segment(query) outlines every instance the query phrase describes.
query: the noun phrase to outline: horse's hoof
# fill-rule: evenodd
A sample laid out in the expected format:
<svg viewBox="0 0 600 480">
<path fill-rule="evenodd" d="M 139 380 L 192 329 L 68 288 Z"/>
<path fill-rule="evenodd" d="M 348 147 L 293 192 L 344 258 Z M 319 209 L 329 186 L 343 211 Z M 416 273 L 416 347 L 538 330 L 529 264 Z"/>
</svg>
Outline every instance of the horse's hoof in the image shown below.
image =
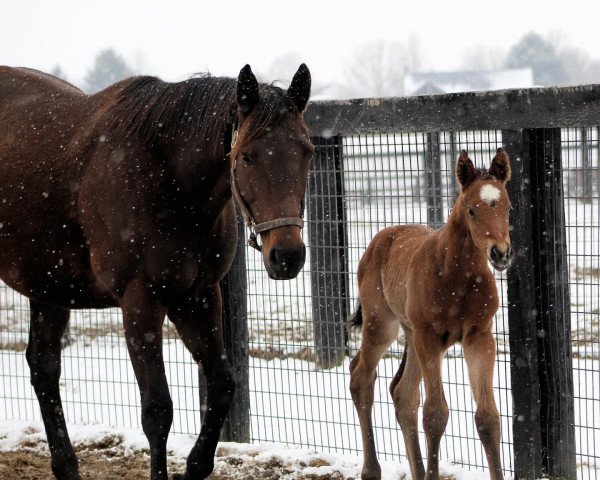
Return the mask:
<svg viewBox="0 0 600 480">
<path fill-rule="evenodd" d="M 381 480 L 381 469 L 379 465 L 378 464 L 365 468 L 364 466 L 361 472 L 361 480 Z"/>
<path fill-rule="evenodd" d="M 194 470 L 191 473 L 188 467 L 184 473 L 174 473 L 171 480 L 201 480 L 205 479 L 209 477 L 213 470 L 213 466 L 212 464 L 206 467 Z"/>
<path fill-rule="evenodd" d="M 365 471 L 361 472 L 361 480 L 381 480 L 381 471 L 369 472 L 363 472 Z"/>
</svg>

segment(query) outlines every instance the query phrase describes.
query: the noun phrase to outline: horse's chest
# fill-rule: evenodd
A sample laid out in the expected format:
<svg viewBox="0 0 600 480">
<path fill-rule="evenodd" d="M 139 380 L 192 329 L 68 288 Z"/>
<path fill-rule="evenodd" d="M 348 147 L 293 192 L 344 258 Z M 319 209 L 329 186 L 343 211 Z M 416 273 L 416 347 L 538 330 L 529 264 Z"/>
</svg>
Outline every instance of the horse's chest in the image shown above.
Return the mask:
<svg viewBox="0 0 600 480">
<path fill-rule="evenodd" d="M 414 281 L 408 291 L 406 303 L 406 315 L 408 325 L 414 328 L 420 325 L 427 325 L 440 336 L 447 339 L 449 343 L 459 342 L 465 332 L 475 325 L 483 328 L 487 328 L 493 317 L 498 305 L 497 295 L 494 284 L 459 281 L 461 279 L 448 277 L 447 281 L 429 282 Z"/>
<path fill-rule="evenodd" d="M 235 251 L 235 234 L 227 235 L 218 228 L 211 232 L 204 235 L 194 235 L 190 232 L 181 232 L 176 236 L 170 238 L 158 237 L 150 240 L 144 256 L 144 263 L 143 267 L 151 281 L 162 288 L 178 293 L 183 293 L 194 286 L 215 284 L 227 273 Z"/>
</svg>

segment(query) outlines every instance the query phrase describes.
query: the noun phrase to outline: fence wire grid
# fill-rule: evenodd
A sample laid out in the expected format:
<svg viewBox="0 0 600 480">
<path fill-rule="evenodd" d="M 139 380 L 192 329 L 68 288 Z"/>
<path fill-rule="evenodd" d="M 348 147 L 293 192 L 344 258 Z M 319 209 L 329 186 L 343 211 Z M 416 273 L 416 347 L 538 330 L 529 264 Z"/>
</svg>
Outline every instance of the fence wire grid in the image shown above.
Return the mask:
<svg viewBox="0 0 600 480">
<path fill-rule="evenodd" d="M 346 243 L 342 261 L 324 261 L 348 280 L 343 290 L 331 297 L 337 317 L 318 318 L 321 298 L 315 296 L 315 278 L 322 273 L 314 270 L 316 250 L 308 241 L 306 266 L 295 280 L 283 282 L 268 280 L 259 253 L 246 249 L 248 293 L 247 298 L 250 362 L 251 442 L 280 442 L 304 448 L 358 455 L 362 453 L 359 427 L 349 392 L 349 363 L 359 346 L 359 335 L 340 326 L 340 319 L 352 311 L 357 299 L 356 270 L 360 257 L 376 232 L 394 224 L 420 223 L 438 226 L 447 218 L 457 192 L 454 168 L 459 151 L 465 148 L 478 167 L 486 168 L 503 140 L 500 130 L 343 136 L 316 148 L 335 148 L 340 164 L 341 190 L 331 191 L 328 184 L 317 186 L 317 195 L 334 199 L 330 214 L 342 219 L 341 235 Z M 600 332 L 599 128 L 561 130 L 565 222 L 568 244 L 578 477 L 597 479 L 600 465 L 600 378 L 599 372 Z M 68 423 L 97 423 L 141 429 L 138 390 L 126 351 L 119 310 L 73 311 L 64 350 L 61 391 Z M 2 285 L 0 289 L 0 418 L 42 421 L 31 385 L 24 353 L 27 344 L 29 308 L 27 300 Z M 451 415 L 441 448 L 441 460 L 484 471 L 487 463 L 473 423 L 474 407 L 460 345 L 450 349 L 444 363 L 444 386 Z M 175 410 L 172 433 L 198 434 L 201 423 L 198 370 L 172 327 L 165 323 L 165 363 Z M 373 418 L 379 459 L 406 462 L 405 449 L 387 388 L 402 357 L 403 339 L 399 337 L 379 365 Z M 502 453 L 505 475 L 513 475 L 512 408 L 505 274 L 496 276 L 501 306 L 494 321 L 498 352 L 494 383 L 502 425 Z M 321 367 L 316 338 L 329 321 L 343 355 L 326 368 Z M 326 254 L 336 258 L 340 245 L 321 238 Z M 320 232 L 323 225 L 307 213 L 307 231 Z"/>
</svg>

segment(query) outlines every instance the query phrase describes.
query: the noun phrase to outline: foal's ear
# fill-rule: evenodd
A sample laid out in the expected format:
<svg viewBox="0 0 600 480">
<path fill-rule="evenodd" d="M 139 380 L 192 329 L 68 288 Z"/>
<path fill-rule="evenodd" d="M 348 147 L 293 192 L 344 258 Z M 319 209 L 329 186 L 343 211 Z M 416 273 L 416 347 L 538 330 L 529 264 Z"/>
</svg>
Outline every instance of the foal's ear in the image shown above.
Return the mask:
<svg viewBox="0 0 600 480">
<path fill-rule="evenodd" d="M 456 176 L 463 188 L 469 185 L 477 176 L 477 172 L 466 150 L 462 150 L 458 158 L 456 168 Z"/>
<path fill-rule="evenodd" d="M 302 63 L 295 74 L 287 91 L 288 95 L 295 105 L 300 113 L 304 111 L 309 100 L 311 88 L 311 75 L 309 70 L 306 65 Z"/>
<path fill-rule="evenodd" d="M 258 82 L 251 69 L 250 65 L 246 64 L 241 70 L 238 77 L 237 88 L 237 100 L 240 111 L 246 115 L 252 111 L 259 101 L 259 95 Z"/>
<path fill-rule="evenodd" d="M 491 165 L 488 172 L 498 180 L 504 183 L 510 180 L 511 174 L 511 170 L 509 158 L 507 152 L 502 148 L 498 148 L 496 155 L 492 160 Z"/>
</svg>

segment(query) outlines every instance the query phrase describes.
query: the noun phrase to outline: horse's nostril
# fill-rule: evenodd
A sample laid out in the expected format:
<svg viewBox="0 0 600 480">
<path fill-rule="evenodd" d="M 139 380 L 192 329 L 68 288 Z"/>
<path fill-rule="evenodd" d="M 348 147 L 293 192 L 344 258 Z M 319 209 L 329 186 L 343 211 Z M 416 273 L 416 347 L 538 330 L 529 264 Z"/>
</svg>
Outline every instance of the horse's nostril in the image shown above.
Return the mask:
<svg viewBox="0 0 600 480">
<path fill-rule="evenodd" d="M 507 256 L 509 259 L 513 257 L 514 253 L 513 249 L 511 245 L 509 245 L 507 251 Z"/>
<path fill-rule="evenodd" d="M 502 256 L 502 255 L 499 249 L 494 245 L 491 249 L 490 256 L 493 261 L 498 261 Z"/>
<path fill-rule="evenodd" d="M 281 249 L 278 247 L 273 247 L 270 252 L 269 257 L 270 262 L 273 264 L 279 264 L 281 256 Z"/>
</svg>

